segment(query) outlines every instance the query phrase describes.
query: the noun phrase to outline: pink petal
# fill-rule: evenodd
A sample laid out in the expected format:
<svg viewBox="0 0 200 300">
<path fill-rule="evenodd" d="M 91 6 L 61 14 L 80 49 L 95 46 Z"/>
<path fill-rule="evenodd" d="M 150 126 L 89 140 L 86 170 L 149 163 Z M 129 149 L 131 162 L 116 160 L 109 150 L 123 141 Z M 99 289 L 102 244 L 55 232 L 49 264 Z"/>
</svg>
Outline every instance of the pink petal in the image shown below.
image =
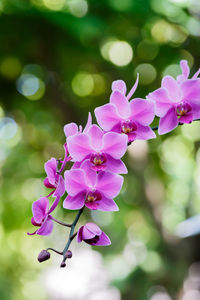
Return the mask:
<svg viewBox="0 0 200 300">
<path fill-rule="evenodd" d="M 104 134 L 102 130 L 96 125 L 91 125 L 90 128 L 89 128 L 87 133 L 90 137 L 91 147 L 96 150 L 103 148 L 102 147 L 102 139 Z"/>
<path fill-rule="evenodd" d="M 92 187 L 94 187 L 96 185 L 97 177 L 97 173 L 92 169 L 92 165 L 89 159 L 87 160 L 86 160 L 81 164 L 80 168 L 84 170 L 85 174 L 86 182 L 87 186 Z"/>
<path fill-rule="evenodd" d="M 123 94 L 125 95 L 126 93 L 126 85 L 124 81 L 122 80 L 117 80 L 113 82 L 112 85 L 112 91 L 118 90 L 119 91 Z"/>
<path fill-rule="evenodd" d="M 162 82 L 161 86 L 166 89 L 170 99 L 171 99 L 172 102 L 176 102 L 175 103 L 180 101 L 181 100 L 180 97 L 181 97 L 178 83 L 177 82 L 173 77 L 169 76 L 165 76 L 162 80 Z"/>
<path fill-rule="evenodd" d="M 154 102 L 150 100 L 146 100 L 139 98 L 135 98 L 137 99 L 133 99 L 130 103 L 131 115 L 131 120 L 139 122 L 140 124 L 145 126 L 151 124 L 155 116 L 155 111 Z"/>
<path fill-rule="evenodd" d="M 126 97 L 120 91 L 116 90 L 113 92 L 112 93 L 110 99 L 110 103 L 116 106 L 118 113 L 122 118 L 126 118 L 129 117 L 130 113 L 129 103 Z"/>
<path fill-rule="evenodd" d="M 147 98 L 149 100 L 155 101 L 155 114 L 160 117 L 164 116 L 168 110 L 169 110 L 172 105 L 172 103 L 167 93 L 166 89 L 162 88 L 160 88 L 156 90 L 148 95 Z"/>
<path fill-rule="evenodd" d="M 185 60 L 181 60 L 180 65 L 182 72 L 182 74 L 177 76 L 177 81 L 180 82 L 188 78 L 189 76 L 190 70 L 188 64 L 189 63 Z"/>
<path fill-rule="evenodd" d="M 121 118 L 117 112 L 116 107 L 112 104 L 107 104 L 96 108 L 95 110 L 95 114 L 98 124 L 106 131 L 108 131 L 112 129 L 121 119 Z"/>
<path fill-rule="evenodd" d="M 119 159 L 114 159 L 112 156 L 108 155 L 107 156 L 107 161 L 106 163 L 107 167 L 107 171 L 108 171 L 119 174 L 127 174 L 128 172 L 126 167 L 124 163 Z"/>
<path fill-rule="evenodd" d="M 43 182 L 45 186 L 45 187 L 50 188 L 56 188 L 56 186 L 51 184 L 50 183 L 48 179 L 48 177 L 46 177 Z"/>
<path fill-rule="evenodd" d="M 75 196 L 71 197 L 73 196 L 68 195 L 65 199 L 63 203 L 63 207 L 66 209 L 68 209 L 72 210 L 81 209 L 84 205 L 85 200 L 86 196 L 86 191 L 83 191 L 81 192 Z"/>
<path fill-rule="evenodd" d="M 98 205 L 96 201 L 94 202 L 86 202 L 85 205 L 88 209 L 93 210 L 97 210 L 98 209 Z"/>
<path fill-rule="evenodd" d="M 128 138 L 128 143 L 129 143 L 135 140 L 137 136 L 137 132 L 135 131 L 136 132 L 129 133 L 127 134 Z"/>
<path fill-rule="evenodd" d="M 103 232 L 102 233 L 100 236 L 100 239 L 97 241 L 95 245 L 98 246 L 107 246 L 111 244 L 111 242 L 108 236 Z"/>
<path fill-rule="evenodd" d="M 102 195 L 102 199 L 98 201 L 97 202 L 97 206 L 98 208 L 96 209 L 103 211 L 118 211 L 119 209 L 117 205 L 114 200 L 106 197 Z"/>
<path fill-rule="evenodd" d="M 84 133 L 88 133 L 87 132 L 92 123 L 92 117 L 90 111 L 88 114 L 88 118 L 87 123 L 83 131 Z"/>
<path fill-rule="evenodd" d="M 184 123 L 188 124 L 192 122 L 193 120 L 193 114 L 191 111 L 189 114 L 188 112 L 185 116 L 181 116 L 179 119 L 179 123 Z"/>
<path fill-rule="evenodd" d="M 165 116 L 161 118 L 159 124 L 158 133 L 161 135 L 167 133 L 171 131 L 178 126 L 178 118 L 176 114 L 175 108 L 173 106 L 166 114 Z"/>
<path fill-rule="evenodd" d="M 52 205 L 48 212 L 49 215 L 54 209 L 55 211 L 55 209 L 59 203 L 59 202 L 61 198 L 61 196 L 57 196 Z"/>
<path fill-rule="evenodd" d="M 64 126 L 64 132 L 66 136 L 66 138 L 69 138 L 67 137 L 72 136 L 78 133 L 78 127 L 76 123 L 70 123 Z"/>
<path fill-rule="evenodd" d="M 120 159 L 125 153 L 127 149 L 127 143 L 128 139 L 126 135 L 119 134 L 114 132 L 109 132 L 103 135 L 103 147 L 102 152 L 109 154 L 111 156 L 116 159 Z"/>
<path fill-rule="evenodd" d="M 42 236 L 49 235 L 50 235 L 53 229 L 53 223 L 52 218 L 51 220 L 48 216 L 47 218 L 42 225 L 36 232 L 38 235 L 44 235 Z"/>
<path fill-rule="evenodd" d="M 137 76 L 136 81 L 134 85 L 127 96 L 127 100 L 129 100 L 132 96 L 137 88 L 139 80 L 139 73 L 137 73 Z"/>
<path fill-rule="evenodd" d="M 32 207 L 32 211 L 35 222 L 39 224 L 41 223 L 43 219 L 46 215 L 48 211 L 49 207 L 49 201 L 47 197 L 41 197 L 40 199 L 34 202 L 33 201 Z"/>
<path fill-rule="evenodd" d="M 121 189 L 123 182 L 123 177 L 119 175 L 113 173 L 107 172 L 100 172 L 98 175 L 97 179 L 97 183 L 96 188 L 101 194 L 103 193 L 105 197 L 110 198 L 115 198 L 119 193 Z"/>
<path fill-rule="evenodd" d="M 63 177 L 60 175 L 59 174 L 59 179 L 56 190 L 55 191 L 53 195 L 56 197 L 58 196 L 62 197 L 65 192 L 65 185 Z"/>
<path fill-rule="evenodd" d="M 87 225 L 83 226 L 82 235 L 82 240 L 86 240 L 94 238 L 96 236 L 95 232 L 91 231 L 93 230 L 88 230 L 86 226 Z"/>
<path fill-rule="evenodd" d="M 74 136 L 70 136 L 67 140 L 67 144 L 69 153 L 71 157 L 72 157 L 74 161 L 81 161 L 88 155 L 94 151 L 91 147 L 90 143 L 90 139 L 88 135 L 83 133 Z"/>
<path fill-rule="evenodd" d="M 82 242 L 83 238 L 82 237 L 83 226 L 81 226 L 78 231 L 77 234 L 77 241 L 78 243 Z"/>
<path fill-rule="evenodd" d="M 72 196 L 74 196 L 86 189 L 87 189 L 86 179 L 85 176 L 85 172 L 81 169 L 72 169 L 68 171 L 65 171 L 64 175 L 65 179 L 65 188 L 68 194 Z"/>
<path fill-rule="evenodd" d="M 94 223 L 88 222 L 90 223 L 88 223 L 83 227 L 89 231 L 91 233 L 95 234 L 93 235 L 96 236 L 94 235 L 100 236 L 102 232 L 102 230 Z"/>
<path fill-rule="evenodd" d="M 192 108 L 193 120 L 195 119 L 199 119 L 200 117 L 200 103 L 199 99 L 197 100 L 190 100 L 189 103 L 190 104 Z"/>
<path fill-rule="evenodd" d="M 197 77 L 198 77 L 200 73 L 200 69 L 198 69 L 196 73 L 192 76 L 192 79 L 197 79 Z"/>
<path fill-rule="evenodd" d="M 199 101 L 200 97 L 200 81 L 199 79 L 193 80 L 189 79 L 191 80 L 186 80 L 181 84 L 182 100 L 183 101 L 188 102 L 190 105 L 190 101 L 196 100 Z"/>
<path fill-rule="evenodd" d="M 49 183 L 55 186 L 55 182 L 58 176 L 56 172 L 57 166 L 57 162 L 55 158 L 52 158 L 46 162 L 44 166 L 46 174 L 47 174 L 48 179 Z"/>
<path fill-rule="evenodd" d="M 154 131 L 148 126 L 143 126 L 137 123 L 137 127 L 136 138 L 138 140 L 147 140 L 151 139 L 156 138 L 156 135 Z"/>
</svg>

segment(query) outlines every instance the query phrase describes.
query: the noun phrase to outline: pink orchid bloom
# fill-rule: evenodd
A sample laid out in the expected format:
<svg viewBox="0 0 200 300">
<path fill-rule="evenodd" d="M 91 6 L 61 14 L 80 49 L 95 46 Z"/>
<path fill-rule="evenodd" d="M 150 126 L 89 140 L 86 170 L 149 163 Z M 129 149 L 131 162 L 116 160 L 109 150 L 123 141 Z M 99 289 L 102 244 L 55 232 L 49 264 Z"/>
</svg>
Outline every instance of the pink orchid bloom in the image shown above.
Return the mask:
<svg viewBox="0 0 200 300">
<path fill-rule="evenodd" d="M 53 221 L 50 214 L 55 208 L 56 207 L 59 200 L 57 198 L 50 209 L 49 208 L 49 199 L 46 197 L 41 197 L 40 199 L 32 203 L 32 210 L 33 216 L 31 220 L 31 221 L 34 226 L 41 227 L 32 233 L 28 233 L 28 235 L 32 235 L 36 234 L 41 235 L 50 235 L 53 229 Z"/>
<path fill-rule="evenodd" d="M 47 176 L 44 181 L 44 185 L 48 188 L 50 188 L 54 189 L 53 196 L 61 196 L 64 194 L 65 190 L 64 181 L 62 175 L 60 175 L 57 171 L 57 162 L 55 158 L 52 158 L 46 162 L 45 165 L 45 169 Z"/>
<path fill-rule="evenodd" d="M 91 168 L 97 171 L 110 171 L 116 173 L 127 173 L 126 167 L 120 159 L 125 153 L 127 149 L 127 136 L 123 135 L 113 132 L 104 133 L 97 125 L 91 125 L 87 131 L 87 133 L 82 133 L 68 137 L 67 142 L 68 147 L 70 155 L 75 162 L 73 168 L 79 168 L 81 164 L 84 160 L 89 159 Z"/>
<path fill-rule="evenodd" d="M 148 101 L 144 99 L 138 98 L 128 101 L 132 97 L 137 87 L 139 78 L 137 75 L 137 79 L 133 87 L 126 97 L 126 85 L 124 81 L 120 80 L 114 81 L 112 85 L 112 93 L 110 99 L 110 103 L 96 108 L 95 110 L 95 114 L 98 124 L 106 131 L 112 131 L 125 134 L 128 136 L 128 142 L 131 142 L 136 139 L 145 140 L 151 139 L 156 137 L 155 133 L 152 130 L 148 125 L 153 121 L 155 115 L 154 110 L 154 104 L 152 101 Z"/>
<path fill-rule="evenodd" d="M 89 160 L 85 160 L 82 165 L 80 169 L 72 169 L 68 171 L 65 171 L 64 178 L 65 176 L 65 185 L 68 195 L 64 201 L 63 207 L 67 209 L 81 209 L 84 205 L 92 210 L 113 211 L 117 211 L 118 207 L 113 199 L 118 195 L 121 189 L 123 182 L 123 177 L 119 175 L 109 172 L 100 172 L 98 173 L 91 169 Z"/>
<path fill-rule="evenodd" d="M 66 124 L 64 127 L 64 132 L 66 136 L 67 139 L 70 136 L 72 136 L 82 132 L 82 128 L 81 124 L 78 128 L 78 125 L 76 123 L 72 122 L 73 123 Z M 85 127 L 83 131 L 83 133 L 86 133 L 88 129 L 91 125 L 92 123 L 92 119 L 91 114 L 89 111 L 88 118 L 88 119 Z"/>
<path fill-rule="evenodd" d="M 200 79 L 183 79 L 183 78 L 178 82 L 170 76 L 165 76 L 162 80 L 161 87 L 148 95 L 147 98 L 155 102 L 155 111 L 156 115 L 160 117 L 158 132 L 161 135 L 167 133 L 171 131 L 177 127 L 179 123 L 181 124 L 186 123 L 190 123 L 194 120 L 200 118 Z M 183 71 L 185 78 L 189 75 L 184 70 L 184 72 Z"/>
<path fill-rule="evenodd" d="M 107 246 L 111 244 L 111 242 L 109 238 L 96 224 L 92 223 L 87 223 L 87 224 L 79 228 L 77 235 L 77 239 L 78 243 L 82 242 L 83 241 L 93 246 Z"/>
<path fill-rule="evenodd" d="M 189 65 L 188 67 L 188 62 L 185 60 L 181 60 L 180 65 L 182 73 L 181 75 L 178 75 L 176 79 L 178 83 L 184 82 L 183 81 L 188 79 L 190 72 Z M 197 78 L 200 73 L 200 68 L 192 77 L 191 79 L 197 79 Z"/>
</svg>

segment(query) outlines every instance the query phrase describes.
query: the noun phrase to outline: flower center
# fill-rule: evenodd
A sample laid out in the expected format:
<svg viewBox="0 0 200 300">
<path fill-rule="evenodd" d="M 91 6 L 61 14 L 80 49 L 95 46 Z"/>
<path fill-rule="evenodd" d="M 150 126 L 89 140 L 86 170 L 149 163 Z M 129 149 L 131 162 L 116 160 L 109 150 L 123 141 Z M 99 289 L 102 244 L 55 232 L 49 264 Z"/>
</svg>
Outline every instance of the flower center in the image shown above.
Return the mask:
<svg viewBox="0 0 200 300">
<path fill-rule="evenodd" d="M 185 103 L 181 104 L 178 104 L 176 108 L 176 112 L 177 116 L 182 117 L 180 116 L 185 116 L 186 114 L 192 110 L 192 108 L 189 104 Z"/>
<path fill-rule="evenodd" d="M 98 200 L 102 200 L 100 199 L 102 198 L 100 193 L 97 191 L 89 191 L 86 196 L 86 198 L 85 202 L 88 203 L 93 203 Z"/>
<path fill-rule="evenodd" d="M 95 165 L 100 165 L 106 162 L 107 159 L 106 158 L 105 154 L 101 153 L 95 153 L 97 154 L 92 154 L 90 159 L 91 163 L 93 163 Z"/>
<path fill-rule="evenodd" d="M 127 120 L 127 121 L 122 122 L 121 125 L 121 131 L 126 134 L 133 132 L 137 130 L 137 125 L 132 121 Z"/>
<path fill-rule="evenodd" d="M 89 244 L 93 244 L 94 245 L 99 241 L 100 237 L 96 235 L 94 238 L 90 239 L 85 239 L 84 241 Z"/>
</svg>

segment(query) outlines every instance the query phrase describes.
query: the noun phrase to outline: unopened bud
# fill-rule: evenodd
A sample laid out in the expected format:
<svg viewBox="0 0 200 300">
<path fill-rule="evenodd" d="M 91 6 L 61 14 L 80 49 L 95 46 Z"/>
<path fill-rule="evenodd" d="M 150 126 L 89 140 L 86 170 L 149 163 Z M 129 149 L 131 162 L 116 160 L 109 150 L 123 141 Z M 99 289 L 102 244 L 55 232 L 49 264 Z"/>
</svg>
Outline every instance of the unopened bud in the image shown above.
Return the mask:
<svg viewBox="0 0 200 300">
<path fill-rule="evenodd" d="M 66 267 L 66 263 L 63 261 L 60 266 L 62 268 Z"/>
<path fill-rule="evenodd" d="M 38 258 L 38 260 L 40 263 L 49 259 L 50 257 L 50 253 L 46 250 L 42 250 L 39 254 L 37 260 Z"/>
<path fill-rule="evenodd" d="M 72 252 L 69 250 L 67 250 L 66 255 L 65 253 L 66 258 L 71 258 L 72 256 Z"/>
</svg>

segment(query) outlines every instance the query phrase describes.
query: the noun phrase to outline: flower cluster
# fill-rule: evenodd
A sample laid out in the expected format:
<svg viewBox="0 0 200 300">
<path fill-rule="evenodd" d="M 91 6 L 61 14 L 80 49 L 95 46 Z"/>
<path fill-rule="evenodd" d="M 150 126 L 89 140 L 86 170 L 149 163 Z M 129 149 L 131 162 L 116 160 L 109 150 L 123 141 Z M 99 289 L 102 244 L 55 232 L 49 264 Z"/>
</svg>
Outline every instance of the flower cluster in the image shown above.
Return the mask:
<svg viewBox="0 0 200 300">
<path fill-rule="evenodd" d="M 162 80 L 161 87 L 148 95 L 145 99 L 133 97 L 139 81 L 139 75 L 131 91 L 127 94 L 125 82 L 121 80 L 113 81 L 112 90 L 109 103 L 94 109 L 98 125 L 93 124 L 90 112 L 87 123 L 84 129 L 76 124 L 71 123 L 64 126 L 66 141 L 64 145 L 65 155 L 63 161 L 52 158 L 45 163 L 45 169 L 47 176 L 44 181 L 45 187 L 52 190 L 48 196 L 42 197 L 33 203 L 32 208 L 33 216 L 31 222 L 38 229 L 29 235 L 49 235 L 53 229 L 53 221 L 70 228 L 69 238 L 65 247 L 62 252 L 49 248 L 41 252 L 38 258 L 40 262 L 50 258 L 48 250 L 52 250 L 64 256 L 60 267 L 65 267 L 65 260 L 71 257 L 70 245 L 76 234 L 78 243 L 83 241 L 94 246 L 105 246 L 111 243 L 107 235 L 94 223 L 89 223 L 79 228 L 78 232 L 74 233 L 76 225 L 84 209 L 107 211 L 115 211 L 120 210 L 114 199 L 119 195 L 123 182 L 123 177 L 119 174 L 127 174 L 127 168 L 121 160 L 127 149 L 128 145 L 136 140 L 148 140 L 156 137 L 154 130 L 158 130 L 158 134 L 164 134 L 174 129 L 180 124 L 189 123 L 200 118 L 200 79 L 198 79 L 199 71 L 190 79 L 187 61 L 181 61 L 182 74 L 175 79 L 170 76 L 165 76 Z M 68 194 L 64 197 L 63 208 L 70 210 L 79 210 L 73 224 L 67 224 L 54 218 L 52 214 L 59 203 L 61 198 L 66 193 Z M 149 127 L 156 116 L 160 118 L 159 127 Z M 65 170 L 68 161 L 72 164 L 71 169 Z M 50 196 L 54 199 L 50 207 Z"/>
</svg>

